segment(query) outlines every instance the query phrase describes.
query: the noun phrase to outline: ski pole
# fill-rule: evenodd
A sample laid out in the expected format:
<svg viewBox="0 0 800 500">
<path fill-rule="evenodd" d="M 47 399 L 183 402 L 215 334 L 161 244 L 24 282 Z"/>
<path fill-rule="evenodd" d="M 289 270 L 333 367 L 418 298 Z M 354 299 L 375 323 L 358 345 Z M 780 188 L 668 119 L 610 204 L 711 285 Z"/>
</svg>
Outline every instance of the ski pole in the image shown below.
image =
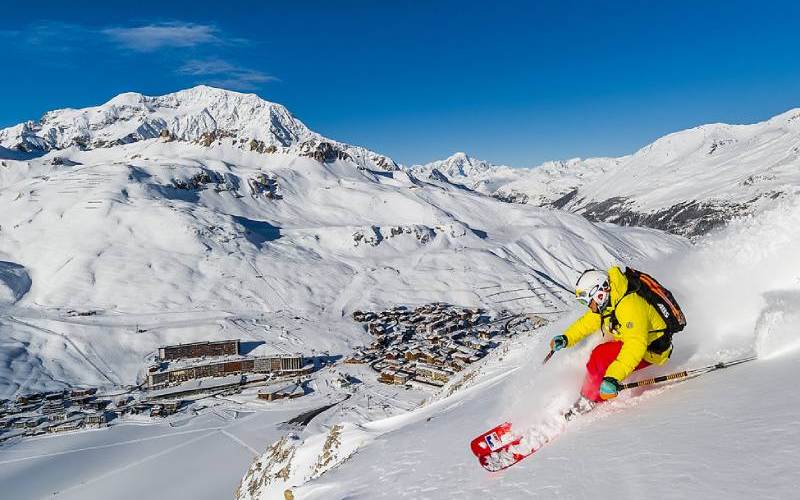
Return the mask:
<svg viewBox="0 0 800 500">
<path fill-rule="evenodd" d="M 624 390 L 639 387 L 651 385 L 664 382 L 683 379 L 701 375 L 707 373 L 739 364 L 757 359 L 756 355 L 736 360 L 725 362 L 720 362 L 713 365 L 656 377 L 635 382 L 628 383 L 620 385 L 620 390 Z"/>
<path fill-rule="evenodd" d="M 556 352 L 555 350 L 551 350 L 544 359 L 542 363 L 542 365 L 545 365 L 551 358 L 555 353 Z"/>
</svg>

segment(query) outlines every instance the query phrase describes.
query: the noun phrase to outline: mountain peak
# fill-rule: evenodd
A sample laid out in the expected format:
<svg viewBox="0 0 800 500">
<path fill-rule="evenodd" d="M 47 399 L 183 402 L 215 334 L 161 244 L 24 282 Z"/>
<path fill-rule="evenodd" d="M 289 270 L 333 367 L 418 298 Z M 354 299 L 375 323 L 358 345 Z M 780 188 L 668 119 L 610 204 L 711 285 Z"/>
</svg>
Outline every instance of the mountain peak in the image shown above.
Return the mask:
<svg viewBox="0 0 800 500">
<path fill-rule="evenodd" d="M 45 113 L 40 120 L 27 122 L 0 130 L 0 147 L 25 153 L 37 154 L 76 146 L 81 149 L 107 148 L 162 136 L 201 144 L 209 147 L 220 144 L 263 153 L 279 152 L 314 157 L 348 159 L 361 167 L 382 170 L 394 170 L 399 167 L 392 159 L 363 148 L 337 142 L 312 131 L 290 113 L 284 106 L 267 101 L 255 94 L 247 94 L 204 85 L 159 96 L 147 96 L 133 91 L 119 94 L 100 106 L 78 109 L 62 109 Z"/>
<path fill-rule="evenodd" d="M 417 171 L 425 171 L 429 172 L 437 170 L 445 175 L 449 178 L 456 178 L 475 177 L 496 167 L 489 162 L 477 159 L 470 156 L 464 152 L 457 152 L 443 160 L 436 161 L 423 165 L 417 165 L 411 168 Z"/>
</svg>

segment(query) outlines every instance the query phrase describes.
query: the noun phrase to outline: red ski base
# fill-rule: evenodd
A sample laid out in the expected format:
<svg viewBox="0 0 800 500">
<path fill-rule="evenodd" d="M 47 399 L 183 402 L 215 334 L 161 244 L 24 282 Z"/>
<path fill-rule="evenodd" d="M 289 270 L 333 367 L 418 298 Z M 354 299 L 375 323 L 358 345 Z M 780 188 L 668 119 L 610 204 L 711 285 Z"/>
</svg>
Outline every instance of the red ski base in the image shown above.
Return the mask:
<svg viewBox="0 0 800 500">
<path fill-rule="evenodd" d="M 511 423 L 506 422 L 474 438 L 471 443 L 471 451 L 477 458 L 482 467 L 492 472 L 501 470 L 515 464 L 534 453 L 536 449 L 525 452 L 511 447 L 516 447 L 522 440 L 522 436 L 515 436 L 511 431 Z"/>
</svg>

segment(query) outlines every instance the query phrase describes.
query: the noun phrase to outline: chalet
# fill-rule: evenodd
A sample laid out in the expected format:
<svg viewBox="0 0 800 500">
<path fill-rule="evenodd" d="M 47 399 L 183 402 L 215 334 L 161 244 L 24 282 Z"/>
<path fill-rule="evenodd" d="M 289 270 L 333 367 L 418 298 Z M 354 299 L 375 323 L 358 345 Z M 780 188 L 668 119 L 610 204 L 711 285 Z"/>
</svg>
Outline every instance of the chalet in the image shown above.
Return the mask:
<svg viewBox="0 0 800 500">
<path fill-rule="evenodd" d="M 481 340 L 473 336 L 468 336 L 461 339 L 461 343 L 466 346 L 476 350 L 486 349 L 490 345 L 485 341 Z"/>
<path fill-rule="evenodd" d="M 427 381 L 446 383 L 452 374 L 452 371 L 447 370 L 423 363 L 417 363 L 415 370 L 417 377 L 423 378 Z"/>
<path fill-rule="evenodd" d="M 451 333 L 448 337 L 449 339 L 454 340 L 459 340 L 465 337 L 466 335 L 464 331 L 458 331 Z"/>
<path fill-rule="evenodd" d="M 21 417 L 6 417 L 2 419 L 0 419 L 0 429 L 9 429 L 14 427 L 14 423 Z"/>
<path fill-rule="evenodd" d="M 98 428 L 103 427 L 107 424 L 108 420 L 108 415 L 104 412 L 99 412 L 97 413 L 87 414 L 85 419 L 85 423 L 87 428 Z"/>
<path fill-rule="evenodd" d="M 466 354 L 470 356 L 474 356 L 478 354 L 478 351 L 472 348 L 466 346 L 460 345 L 458 346 L 457 347 L 457 351 Z"/>
<path fill-rule="evenodd" d="M 42 416 L 37 416 L 39 417 L 33 417 L 25 420 L 25 427 L 30 428 L 36 427 L 43 423 L 47 422 L 48 420 L 47 418 Z"/>
<path fill-rule="evenodd" d="M 395 376 L 398 371 L 393 368 L 386 368 L 380 372 L 378 379 L 379 382 L 387 384 L 394 384 Z"/>
<path fill-rule="evenodd" d="M 443 320 L 438 320 L 427 324 L 426 327 L 427 333 L 430 334 L 434 333 L 438 333 L 439 328 L 443 327 L 445 325 L 446 321 L 447 320 L 441 319 Z"/>
<path fill-rule="evenodd" d="M 133 414 L 138 414 L 148 412 L 151 410 L 152 404 L 144 402 L 138 402 L 130 407 L 130 412 Z"/>
<path fill-rule="evenodd" d="M 456 352 L 451 355 L 452 360 L 457 360 L 465 364 L 473 362 L 472 361 L 473 355 L 468 354 L 461 352 Z"/>
<path fill-rule="evenodd" d="M 396 349 L 391 349 L 386 352 L 384 356 L 384 359 L 391 360 L 393 360 L 401 358 L 402 356 L 400 351 Z"/>
<path fill-rule="evenodd" d="M 408 371 L 402 370 L 397 370 L 394 375 L 394 384 L 401 385 L 405 385 L 413 378 L 414 374 Z"/>
<path fill-rule="evenodd" d="M 76 388 L 71 390 L 70 395 L 71 399 L 79 398 L 83 398 L 88 396 L 92 396 L 97 393 L 97 388 L 89 387 L 91 388 Z"/>
<path fill-rule="evenodd" d="M 182 400 L 168 400 L 162 402 L 162 413 L 165 415 L 171 415 L 176 413 L 182 404 Z"/>
<path fill-rule="evenodd" d="M 497 332 L 493 330 L 485 329 L 487 330 L 478 330 L 476 333 L 478 337 L 479 338 L 483 340 L 488 341 L 492 339 L 496 334 Z"/>
<path fill-rule="evenodd" d="M 427 363 L 431 363 L 436 359 L 436 355 L 431 351 L 427 349 L 422 349 L 418 358 L 420 360 Z"/>
<path fill-rule="evenodd" d="M 26 405 L 31 403 L 35 403 L 41 401 L 44 397 L 44 393 L 33 393 L 25 395 L 21 395 L 16 398 L 16 405 Z"/>
<path fill-rule="evenodd" d="M 415 361 L 419 359 L 422 353 L 419 349 L 411 349 L 405 352 L 405 359 L 409 361 Z"/>
<path fill-rule="evenodd" d="M 101 411 L 105 409 L 111 402 L 110 400 L 100 400 L 96 399 L 91 401 L 90 401 L 83 405 L 84 408 L 91 410 L 97 411 Z"/>
<path fill-rule="evenodd" d="M 63 412 L 51 413 L 47 415 L 47 419 L 51 422 L 57 422 L 66 420 L 67 416 L 67 414 L 65 411 L 61 411 Z"/>
<path fill-rule="evenodd" d="M 11 422 L 10 427 L 16 429 L 22 429 L 27 427 L 27 423 L 30 418 L 31 417 L 25 417 L 23 418 L 19 418 Z"/>
<path fill-rule="evenodd" d="M 438 367 L 442 367 L 447 366 L 448 362 L 447 357 L 446 355 L 438 355 L 433 359 L 434 360 L 430 363 Z"/>
<path fill-rule="evenodd" d="M 408 319 L 409 322 L 413 324 L 417 324 L 426 319 L 426 318 L 427 317 L 422 314 L 416 313 L 411 315 Z"/>
<path fill-rule="evenodd" d="M 91 401 L 95 399 L 95 396 L 91 395 L 88 395 L 79 397 L 71 398 L 70 400 L 73 405 L 82 406 L 84 406 L 91 402 Z"/>
<path fill-rule="evenodd" d="M 405 364 L 405 359 L 385 359 L 383 363 L 386 367 L 396 368 L 400 368 L 401 366 Z"/>
<path fill-rule="evenodd" d="M 451 358 L 448 363 L 449 367 L 457 371 L 460 371 L 466 368 L 467 364 L 465 361 L 457 358 Z"/>
<path fill-rule="evenodd" d="M 45 405 L 46 404 L 53 402 L 57 402 L 62 401 L 65 397 L 65 393 L 61 391 L 57 392 L 50 393 L 44 396 Z"/>
<path fill-rule="evenodd" d="M 451 341 L 446 342 L 448 343 L 442 344 L 439 348 L 440 352 L 447 354 L 450 354 L 457 351 L 457 349 L 458 345 Z"/>
<path fill-rule="evenodd" d="M 72 421 L 68 421 L 55 425 L 53 425 L 48 428 L 48 432 L 54 433 L 72 431 L 80 429 L 83 425 L 83 419 L 77 419 Z"/>
<path fill-rule="evenodd" d="M 40 411 L 44 414 L 56 413 L 64 411 L 66 406 L 63 400 L 58 401 L 51 401 L 42 406 Z"/>
</svg>

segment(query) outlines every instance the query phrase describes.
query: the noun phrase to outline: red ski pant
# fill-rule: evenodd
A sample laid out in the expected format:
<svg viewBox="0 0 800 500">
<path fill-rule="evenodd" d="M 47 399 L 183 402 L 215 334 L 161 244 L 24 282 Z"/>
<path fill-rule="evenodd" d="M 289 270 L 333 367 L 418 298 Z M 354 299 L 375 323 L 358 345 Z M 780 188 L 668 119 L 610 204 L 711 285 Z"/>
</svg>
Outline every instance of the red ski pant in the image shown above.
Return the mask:
<svg viewBox="0 0 800 500">
<path fill-rule="evenodd" d="M 607 369 L 616 359 L 623 345 L 622 341 L 612 341 L 599 344 L 594 348 L 587 363 L 587 372 L 582 386 L 581 393 L 586 398 L 596 402 L 602 401 L 599 394 L 599 388 L 605 375 Z M 649 362 L 642 360 L 634 370 L 638 370 L 650 366 Z"/>
</svg>

